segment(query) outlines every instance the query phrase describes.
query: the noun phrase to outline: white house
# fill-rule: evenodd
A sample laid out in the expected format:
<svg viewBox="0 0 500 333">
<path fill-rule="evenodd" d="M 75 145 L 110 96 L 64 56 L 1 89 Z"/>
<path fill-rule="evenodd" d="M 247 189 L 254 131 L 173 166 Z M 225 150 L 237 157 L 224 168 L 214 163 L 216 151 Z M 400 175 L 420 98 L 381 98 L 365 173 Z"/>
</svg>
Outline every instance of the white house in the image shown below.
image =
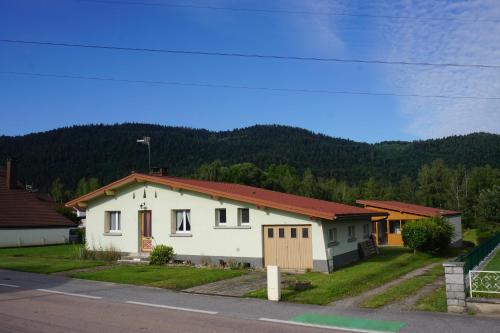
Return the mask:
<svg viewBox="0 0 500 333">
<path fill-rule="evenodd" d="M 269 264 L 276 264 L 284 269 L 326 271 L 348 264 L 358 259 L 358 243 L 368 238 L 371 233 L 371 217 L 387 214 L 341 204 L 277 192 L 243 185 L 170 177 L 159 174 L 132 173 L 128 176 L 67 203 L 69 207 L 79 206 L 86 208 L 86 239 L 89 247 L 97 249 L 113 246 L 123 253 L 134 255 L 148 253 L 156 243 L 173 246 L 177 259 L 198 263 L 203 258 L 212 262 L 233 259 L 259 268 Z"/>
<path fill-rule="evenodd" d="M 13 161 L 7 159 L 6 168 L 0 168 L 0 247 L 13 247 L 38 245 L 59 244 L 67 243 L 69 240 L 69 230 L 76 226 L 72 221 L 57 213 L 54 202 L 46 195 L 31 192 L 20 186 L 16 180 L 15 167 Z"/>
</svg>

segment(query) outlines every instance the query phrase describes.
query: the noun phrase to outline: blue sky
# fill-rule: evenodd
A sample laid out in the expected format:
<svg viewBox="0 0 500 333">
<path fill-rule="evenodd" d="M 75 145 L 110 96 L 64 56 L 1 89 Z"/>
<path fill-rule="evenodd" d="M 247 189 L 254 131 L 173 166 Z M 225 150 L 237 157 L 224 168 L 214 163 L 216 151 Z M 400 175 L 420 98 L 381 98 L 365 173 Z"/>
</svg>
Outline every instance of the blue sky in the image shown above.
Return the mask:
<svg viewBox="0 0 500 333">
<path fill-rule="evenodd" d="M 70 0 L 5 0 L 0 2 L 0 38 L 73 43 L 101 44 L 130 47 L 157 48 L 318 57 L 329 57 L 385 60 L 500 64 L 500 3 L 496 1 L 327 1 L 196 1 L 136 0 L 140 2 L 298 11 L 303 13 L 281 13 L 156 6 L 133 4 Z M 297 126 L 333 136 L 362 141 L 405 140 L 432 138 L 478 131 L 500 133 L 500 100 L 447 100 L 419 98 L 321 94 L 108 82 L 0 74 L 0 134 L 17 135 L 75 124 L 141 122 L 223 130 L 259 124 L 281 124 Z M 15 71 L 48 74 L 110 77 L 119 79 L 238 85 L 278 88 L 389 92 L 399 94 L 443 94 L 447 95 L 500 96 L 500 69 L 476 69 L 314 62 L 126 52 L 0 43 L 0 71 Z M 377 18 L 351 15 L 418 17 L 433 18 L 428 20 Z M 348 15 L 323 15 L 319 13 L 339 13 Z"/>
</svg>

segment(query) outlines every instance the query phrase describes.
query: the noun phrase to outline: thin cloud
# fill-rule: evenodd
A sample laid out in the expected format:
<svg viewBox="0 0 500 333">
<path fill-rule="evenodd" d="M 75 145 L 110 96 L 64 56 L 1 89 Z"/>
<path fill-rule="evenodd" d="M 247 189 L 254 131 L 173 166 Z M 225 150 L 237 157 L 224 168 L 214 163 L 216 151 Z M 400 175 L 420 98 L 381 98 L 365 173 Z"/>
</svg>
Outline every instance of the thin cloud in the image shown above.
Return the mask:
<svg viewBox="0 0 500 333">
<path fill-rule="evenodd" d="M 381 24 L 380 29 L 383 34 L 391 36 L 388 49 L 384 51 L 379 50 L 378 56 L 384 56 L 388 59 L 398 59 L 412 61 L 497 64 L 500 58 L 500 23 L 482 20 L 470 21 L 476 19 L 500 19 L 500 3 L 495 1 L 457 2 L 440 2 L 436 5 L 436 1 L 418 1 L 396 9 L 389 5 L 378 9 L 386 14 L 428 17 L 453 18 L 454 20 L 443 21 L 435 20 L 410 21 L 399 24 Z M 429 138 L 483 131 L 500 133 L 500 101 L 482 101 L 401 99 L 399 103 L 399 112 L 409 121 L 406 130 L 410 135 L 422 138 Z M 404 93 L 489 96 L 500 96 L 500 71 L 492 69 L 463 69 L 440 67 L 422 69 L 408 66 L 386 68 L 387 82 Z"/>
</svg>

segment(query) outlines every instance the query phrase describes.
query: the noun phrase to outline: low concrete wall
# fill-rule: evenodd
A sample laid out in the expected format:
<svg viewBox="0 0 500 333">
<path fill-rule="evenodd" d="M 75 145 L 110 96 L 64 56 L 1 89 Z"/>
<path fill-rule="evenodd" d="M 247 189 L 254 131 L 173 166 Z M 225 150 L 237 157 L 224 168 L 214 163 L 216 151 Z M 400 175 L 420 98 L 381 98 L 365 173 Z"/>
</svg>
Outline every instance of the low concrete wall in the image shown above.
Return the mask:
<svg viewBox="0 0 500 333">
<path fill-rule="evenodd" d="M 486 298 L 467 298 L 466 301 L 467 305 L 467 309 L 475 313 L 480 314 L 498 316 L 500 316 L 500 299 Z"/>
<path fill-rule="evenodd" d="M 447 300 L 447 304 L 448 312 L 455 313 L 462 313 L 466 311 L 466 303 L 464 267 L 464 262 L 448 262 L 443 264 L 445 272 L 446 294 Z"/>
<path fill-rule="evenodd" d="M 41 245 L 60 244 L 68 243 L 69 239 L 69 228 L 30 228 L 28 229 L 0 229 L 0 247 L 17 247 Z"/>
</svg>

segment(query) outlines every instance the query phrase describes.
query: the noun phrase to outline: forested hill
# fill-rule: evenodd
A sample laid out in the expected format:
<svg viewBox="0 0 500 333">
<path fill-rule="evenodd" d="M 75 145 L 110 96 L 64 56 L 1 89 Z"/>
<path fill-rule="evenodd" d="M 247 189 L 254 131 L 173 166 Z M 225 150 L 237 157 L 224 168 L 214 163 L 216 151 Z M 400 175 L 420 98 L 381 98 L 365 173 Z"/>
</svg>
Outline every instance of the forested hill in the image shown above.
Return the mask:
<svg viewBox="0 0 500 333">
<path fill-rule="evenodd" d="M 353 183 L 373 177 L 382 181 L 399 181 L 404 174 L 414 178 L 423 163 L 429 163 L 438 158 L 443 159 L 448 166 L 453 167 L 462 164 L 467 167 L 487 165 L 500 168 L 500 135 L 481 133 L 431 140 L 408 142 L 386 142 L 374 144 L 361 143 L 314 133 L 303 129 L 283 126 L 256 126 L 228 131 L 215 132 L 207 130 L 144 124 L 123 124 L 119 125 L 98 125 L 76 126 L 16 137 L 0 136 L 0 160 L 2 165 L 8 155 L 18 160 L 19 179 L 47 190 L 56 177 L 69 186 L 74 186 L 83 177 L 97 177 L 102 184 L 129 174 L 131 170 L 144 171 L 147 167 L 147 147 L 136 143 L 136 139 L 146 136 L 151 136 L 152 164 L 167 167 L 170 175 L 191 176 L 201 164 L 218 160 L 225 164 L 251 162 L 264 169 L 273 164 L 289 164 L 300 172 L 309 167 L 318 177 L 331 177 Z"/>
</svg>

